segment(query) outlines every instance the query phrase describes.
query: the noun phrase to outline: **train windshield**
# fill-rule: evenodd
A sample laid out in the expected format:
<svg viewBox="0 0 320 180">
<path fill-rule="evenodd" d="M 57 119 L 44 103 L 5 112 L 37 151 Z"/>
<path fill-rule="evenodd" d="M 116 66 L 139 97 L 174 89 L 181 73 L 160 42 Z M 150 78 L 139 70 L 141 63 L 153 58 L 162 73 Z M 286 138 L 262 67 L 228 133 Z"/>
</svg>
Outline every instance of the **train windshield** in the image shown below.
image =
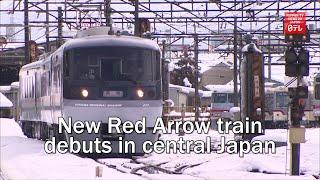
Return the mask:
<svg viewBox="0 0 320 180">
<path fill-rule="evenodd" d="M 160 57 L 159 52 L 154 50 L 137 48 L 123 47 L 100 47 L 98 48 L 82 48 L 72 50 L 67 52 L 65 60 L 65 74 L 66 76 L 70 75 L 71 79 L 76 80 L 92 80 L 115 81 L 147 82 L 152 81 L 156 81 L 160 79 L 160 71 L 158 67 L 157 63 L 160 63 Z M 73 64 L 71 69 L 68 69 L 71 67 L 70 64 Z"/>
<path fill-rule="evenodd" d="M 211 96 L 213 96 L 213 103 L 226 103 L 227 101 L 227 93 L 215 93 Z"/>
<path fill-rule="evenodd" d="M 267 93 L 265 96 L 265 109 L 268 111 L 272 110 L 274 105 L 273 94 L 271 94 Z"/>
<path fill-rule="evenodd" d="M 279 108 L 283 108 L 288 107 L 289 101 L 289 97 L 287 92 L 276 92 L 276 107 Z"/>
<path fill-rule="evenodd" d="M 234 103 L 234 94 L 232 93 L 228 93 L 228 103 Z"/>
</svg>

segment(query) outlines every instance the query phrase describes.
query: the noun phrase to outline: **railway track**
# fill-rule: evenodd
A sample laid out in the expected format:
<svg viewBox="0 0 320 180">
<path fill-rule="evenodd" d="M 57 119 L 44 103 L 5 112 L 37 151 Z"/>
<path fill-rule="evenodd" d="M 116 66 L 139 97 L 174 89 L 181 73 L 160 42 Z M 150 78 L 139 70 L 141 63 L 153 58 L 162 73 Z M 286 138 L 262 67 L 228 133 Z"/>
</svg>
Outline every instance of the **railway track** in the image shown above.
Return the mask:
<svg viewBox="0 0 320 180">
<path fill-rule="evenodd" d="M 145 159 L 149 157 L 143 156 L 133 156 L 133 157 L 125 159 L 114 159 L 110 158 L 104 159 L 93 159 L 98 163 L 108 167 L 124 173 L 134 174 L 139 176 L 143 176 L 145 174 L 163 174 L 184 175 L 192 176 L 198 178 L 200 178 L 193 175 L 183 173 L 186 169 L 195 167 L 203 164 L 210 161 L 211 160 L 204 160 L 199 162 L 177 164 L 175 167 L 168 168 L 164 168 L 165 165 L 171 163 L 171 161 L 164 161 L 156 163 L 147 163 L 143 161 Z M 216 152 L 217 148 L 216 146 L 213 146 L 211 150 L 212 152 Z"/>
<path fill-rule="evenodd" d="M 96 159 L 95 161 L 98 163 L 108 167 L 114 169 L 123 173 L 133 174 L 146 178 L 148 174 L 161 174 L 174 175 L 178 175 L 185 176 L 181 178 L 189 179 L 192 178 L 199 179 L 203 179 L 203 177 L 200 177 L 194 174 L 191 174 L 184 171 L 188 169 L 189 168 L 195 168 L 193 167 L 199 166 L 212 160 L 212 159 L 200 161 L 197 162 L 184 164 L 184 163 L 175 165 L 174 168 L 167 168 L 161 167 L 166 165 L 167 164 L 172 163 L 172 161 L 164 161 L 156 163 L 149 163 L 143 162 L 143 158 L 144 159 L 148 157 L 133 157 L 129 159 L 121 159 L 120 162 L 116 159 L 112 163 L 112 160 L 108 159 Z M 216 159 L 222 158 L 230 155 L 226 154 L 215 158 Z"/>
<path fill-rule="evenodd" d="M 161 174 L 159 173 L 168 174 L 182 174 L 182 172 L 178 170 L 173 170 L 161 167 L 161 165 L 163 165 L 169 162 L 169 161 L 154 164 L 142 162 L 141 159 L 143 159 L 143 157 L 133 157 L 123 162 L 106 162 L 99 159 L 96 159 L 95 161 L 108 167 L 124 173 L 134 174 L 140 176 L 147 173 L 148 174 Z"/>
</svg>

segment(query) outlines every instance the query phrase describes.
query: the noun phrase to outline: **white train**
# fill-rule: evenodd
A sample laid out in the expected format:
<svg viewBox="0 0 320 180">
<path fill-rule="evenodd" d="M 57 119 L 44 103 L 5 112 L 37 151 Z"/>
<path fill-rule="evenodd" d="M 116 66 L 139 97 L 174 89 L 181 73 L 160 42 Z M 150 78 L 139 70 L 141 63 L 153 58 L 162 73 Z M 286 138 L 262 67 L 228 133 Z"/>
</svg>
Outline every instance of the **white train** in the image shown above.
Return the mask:
<svg viewBox="0 0 320 180">
<path fill-rule="evenodd" d="M 320 73 L 319 73 L 315 76 L 314 81 L 314 95 L 313 110 L 315 118 L 317 119 L 319 124 L 320 124 Z"/>
<path fill-rule="evenodd" d="M 47 139 L 54 136 L 60 140 L 72 135 L 77 141 L 84 141 L 93 140 L 98 137 L 103 140 L 112 141 L 113 153 L 117 153 L 118 136 L 122 136 L 124 140 L 131 140 L 136 142 L 136 153 L 142 153 L 142 143 L 147 140 L 155 141 L 159 136 L 152 133 L 153 127 L 157 117 L 161 117 L 162 113 L 162 97 L 160 48 L 154 41 L 131 36 L 113 35 L 94 35 L 73 39 L 68 41 L 57 50 L 46 57 L 22 67 L 19 74 L 20 88 L 20 92 L 19 101 L 21 110 L 19 115 L 23 131 L 28 137 L 40 139 Z M 108 134 L 104 129 L 108 126 L 107 121 L 110 116 L 118 117 L 123 121 L 130 121 L 135 122 L 145 117 L 147 130 L 146 134 Z M 58 134 L 58 118 L 62 117 L 66 120 L 71 116 L 73 121 L 98 121 L 102 123 L 99 134 L 90 134 L 86 132 L 79 134 Z"/>
</svg>

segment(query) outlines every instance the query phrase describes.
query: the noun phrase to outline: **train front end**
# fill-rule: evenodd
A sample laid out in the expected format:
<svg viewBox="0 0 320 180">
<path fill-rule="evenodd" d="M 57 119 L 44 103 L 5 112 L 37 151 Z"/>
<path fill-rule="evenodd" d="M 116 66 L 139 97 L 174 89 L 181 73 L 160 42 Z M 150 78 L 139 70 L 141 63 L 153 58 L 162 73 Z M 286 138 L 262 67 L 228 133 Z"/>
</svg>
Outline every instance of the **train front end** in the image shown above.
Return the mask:
<svg viewBox="0 0 320 180">
<path fill-rule="evenodd" d="M 124 141 L 130 140 L 135 142 L 135 152 L 128 152 L 128 154 L 143 154 L 142 147 L 143 142 L 157 140 L 158 134 L 152 133 L 156 119 L 162 115 L 161 78 L 161 68 L 160 51 L 158 46 L 154 41 L 131 37 L 102 36 L 94 38 L 85 38 L 65 46 L 63 62 L 63 86 L 62 115 L 66 121 L 71 116 L 73 124 L 75 121 L 90 122 L 101 122 L 99 133 L 89 133 L 85 130 L 80 134 L 73 133 L 66 135 L 78 141 L 92 142 L 97 138 L 103 141 L 110 141 L 112 149 L 111 154 L 119 154 L 119 140 L 120 136 Z M 146 118 L 146 133 L 140 134 L 134 132 L 129 134 L 116 132 L 112 133 L 107 133 L 108 121 L 109 117 L 116 117 L 120 119 L 122 125 L 126 120 L 135 123 L 143 118 Z"/>
</svg>

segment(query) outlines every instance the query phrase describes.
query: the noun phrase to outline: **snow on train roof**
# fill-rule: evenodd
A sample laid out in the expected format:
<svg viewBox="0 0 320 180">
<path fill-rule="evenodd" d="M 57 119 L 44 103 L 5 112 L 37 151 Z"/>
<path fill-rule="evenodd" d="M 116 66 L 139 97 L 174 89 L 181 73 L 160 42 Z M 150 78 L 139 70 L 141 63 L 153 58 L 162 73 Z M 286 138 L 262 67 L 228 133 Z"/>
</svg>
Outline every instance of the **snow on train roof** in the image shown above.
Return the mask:
<svg viewBox="0 0 320 180">
<path fill-rule="evenodd" d="M 206 88 L 213 92 L 220 93 L 233 93 L 233 86 L 229 85 L 206 85 L 205 88 Z"/>
<path fill-rule="evenodd" d="M 25 65 L 22 67 L 20 71 L 23 69 L 26 69 L 34 67 L 39 67 L 37 66 L 43 63 L 43 60 L 39 60 Z"/>
<path fill-rule="evenodd" d="M 160 49 L 156 42 L 155 42 L 151 40 L 132 36 L 128 36 L 122 35 L 118 36 L 114 35 L 95 35 L 93 36 L 87 36 L 82 38 L 78 38 L 72 39 L 68 41 L 63 45 L 65 49 L 76 48 L 86 47 L 107 46 L 123 46 L 130 47 L 149 48 L 155 50 L 160 50 Z"/>
<path fill-rule="evenodd" d="M 19 88 L 19 84 L 21 83 L 18 82 L 13 82 L 12 84 L 11 82 L 11 87 L 14 88 Z"/>
<path fill-rule="evenodd" d="M 13 103 L 4 95 L 0 92 L 0 107 L 12 107 L 13 105 Z"/>
</svg>

